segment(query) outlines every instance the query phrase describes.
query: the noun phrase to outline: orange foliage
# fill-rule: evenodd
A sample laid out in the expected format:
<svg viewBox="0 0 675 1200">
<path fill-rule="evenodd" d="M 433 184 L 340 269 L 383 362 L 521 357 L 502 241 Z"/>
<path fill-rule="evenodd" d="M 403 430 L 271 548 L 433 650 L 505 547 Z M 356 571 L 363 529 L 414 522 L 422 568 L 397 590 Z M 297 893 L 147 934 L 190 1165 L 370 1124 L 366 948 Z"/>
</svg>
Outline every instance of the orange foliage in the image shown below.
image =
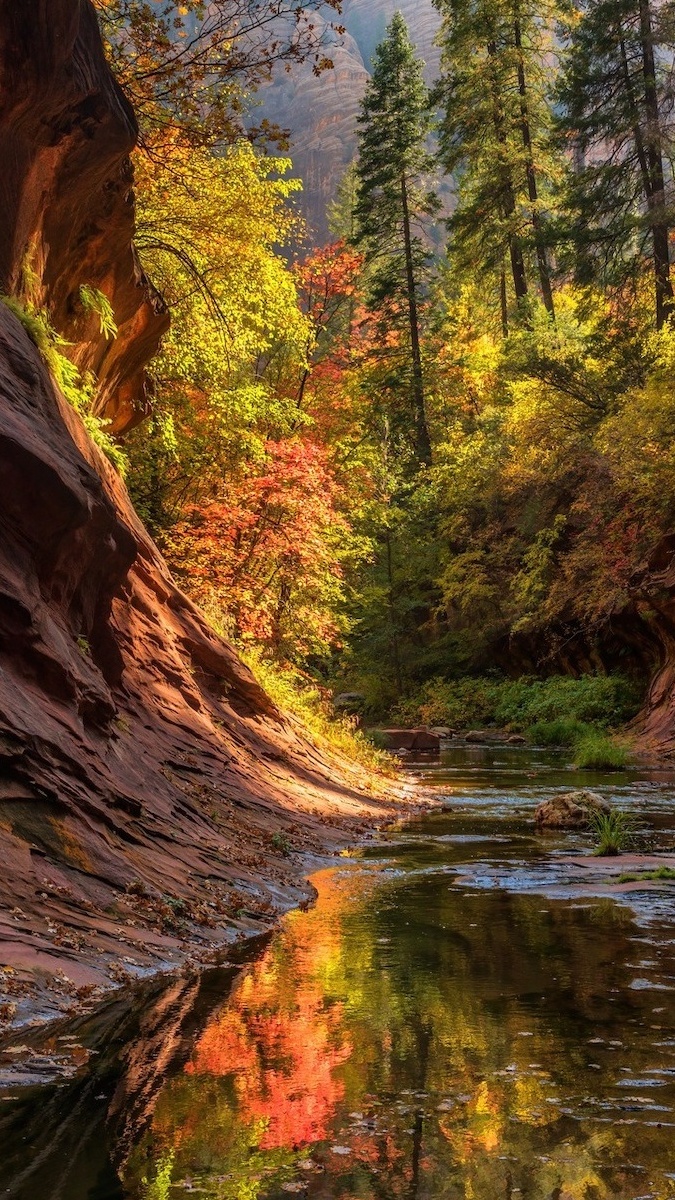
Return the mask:
<svg viewBox="0 0 675 1200">
<path fill-rule="evenodd" d="M 279 958 L 270 953 L 250 969 L 229 1003 L 206 1028 L 185 1071 L 191 1075 L 234 1076 L 241 1120 L 252 1127 L 262 1120 L 266 1130 L 260 1142 L 261 1149 L 298 1148 L 325 1140 L 346 1089 L 337 1069 L 351 1057 L 353 1047 L 344 1030 L 344 1004 L 326 1004 L 326 991 L 316 967 L 342 948 L 335 920 L 339 915 L 340 893 L 332 893 L 338 907 L 333 910 L 333 920 L 304 918 L 301 923 L 289 926 L 284 946 L 292 961 L 292 970 L 282 970 Z"/>
<path fill-rule="evenodd" d="M 267 443 L 263 470 L 224 481 L 215 500 L 189 510 L 187 518 L 172 531 L 170 548 L 172 564 L 196 601 L 211 609 L 215 602 L 231 617 L 237 634 L 280 649 L 287 639 L 307 650 L 336 641 L 339 632 L 333 615 L 334 599 L 341 586 L 342 572 L 337 551 L 339 540 L 349 529 L 336 507 L 337 488 L 326 448 L 307 436 Z"/>
</svg>

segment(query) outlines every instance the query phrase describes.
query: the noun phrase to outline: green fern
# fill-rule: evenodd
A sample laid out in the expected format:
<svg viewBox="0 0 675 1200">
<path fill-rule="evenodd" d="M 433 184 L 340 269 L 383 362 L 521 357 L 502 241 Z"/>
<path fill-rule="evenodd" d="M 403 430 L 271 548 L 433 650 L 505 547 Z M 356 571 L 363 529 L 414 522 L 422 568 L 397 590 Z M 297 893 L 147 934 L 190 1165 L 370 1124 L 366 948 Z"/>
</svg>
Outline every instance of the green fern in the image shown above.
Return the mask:
<svg viewBox="0 0 675 1200">
<path fill-rule="evenodd" d="M 123 451 L 106 430 L 109 423 L 93 414 L 91 408 L 97 382 L 91 372 L 81 373 L 79 369 L 59 348 L 69 345 L 53 328 L 44 312 L 23 306 L 13 297 L 0 295 L 0 299 L 20 322 L 39 351 L 60 391 L 80 417 L 92 440 L 109 459 L 123 477 L 126 473 L 128 461 Z"/>
<path fill-rule="evenodd" d="M 118 327 L 115 321 L 114 311 L 110 302 L 103 292 L 89 285 L 82 285 L 79 290 L 80 300 L 86 312 L 95 314 L 99 320 L 100 330 L 107 340 L 114 340 L 118 333 Z"/>
</svg>

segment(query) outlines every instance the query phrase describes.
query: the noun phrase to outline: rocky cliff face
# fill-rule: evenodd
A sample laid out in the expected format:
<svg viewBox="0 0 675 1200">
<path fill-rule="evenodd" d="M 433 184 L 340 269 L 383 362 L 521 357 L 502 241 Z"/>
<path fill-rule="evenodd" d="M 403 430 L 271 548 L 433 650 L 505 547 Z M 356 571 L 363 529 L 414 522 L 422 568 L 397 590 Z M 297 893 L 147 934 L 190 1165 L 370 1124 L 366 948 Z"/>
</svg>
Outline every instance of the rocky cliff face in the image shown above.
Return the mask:
<svg viewBox="0 0 675 1200">
<path fill-rule="evenodd" d="M 304 189 L 299 205 L 309 225 L 312 242 L 322 243 L 328 239 L 327 204 L 334 198 L 339 183 L 356 152 L 356 119 L 369 74 L 372 56 L 396 10 L 401 11 L 408 22 L 412 38 L 426 65 L 426 77 L 430 84 L 438 74 L 439 51 L 433 44 L 439 25 L 439 14 L 429 0 L 345 0 L 341 21 L 347 31 L 343 37 L 328 36 L 334 69 L 315 77 L 309 65 L 294 68 L 290 74 L 281 77 L 262 94 L 262 114 L 291 132 L 291 151 L 295 171 L 303 181 Z"/>
<path fill-rule="evenodd" d="M 129 157 L 138 137 L 134 113 L 107 68 L 94 11 L 85 0 L 51 0 L 48 9 L 34 0 L 0 0 L 0 203 L 4 217 L 0 229 L 0 290 L 31 300 L 48 311 L 56 330 L 71 344 L 68 353 L 83 370 L 93 370 L 99 381 L 97 412 L 112 422 L 113 432 L 124 432 L 142 419 L 146 411 L 143 370 L 169 323 L 164 304 L 141 270 L 132 243 L 134 224 L 133 175 Z M 98 317 L 83 307 L 79 289 L 86 285 L 99 289 L 111 302 L 120 334 L 111 341 L 101 333 Z"/>
<path fill-rule="evenodd" d="M 675 753 L 675 534 L 668 534 L 655 548 L 641 575 L 634 580 L 635 595 L 634 618 L 627 638 L 629 646 L 639 639 L 651 649 L 651 662 L 656 668 L 647 696 L 643 712 L 635 723 L 635 731 L 645 749 L 655 749 L 672 757 Z"/>
<path fill-rule="evenodd" d="M 366 813 L 386 813 L 389 805 L 366 798 L 357 772 L 319 751 L 285 720 L 229 646 L 217 638 L 172 581 L 158 552 L 135 515 L 120 478 L 95 448 L 49 376 L 37 349 L 14 314 L 0 303 L 0 829 L 4 862 L 0 880 L 0 1021 L 20 1018 L 43 997 L 47 1012 L 116 979 L 181 959 L 187 943 L 209 949 L 302 895 L 289 853 L 337 841 Z M 101 407 L 122 429 L 137 420 L 143 404 L 142 370 L 166 324 L 166 313 L 137 265 L 133 249 L 133 181 L 127 155 L 135 138 L 134 116 L 108 73 L 89 0 L 4 0 L 0 5 L 0 53 L 3 69 L 0 145 L 4 222 L 0 230 L 0 268 L 4 288 L 19 294 L 30 285 L 81 363 L 99 370 Z M 99 286 L 112 299 L 121 334 L 110 346 L 78 308 L 81 283 Z"/>
</svg>

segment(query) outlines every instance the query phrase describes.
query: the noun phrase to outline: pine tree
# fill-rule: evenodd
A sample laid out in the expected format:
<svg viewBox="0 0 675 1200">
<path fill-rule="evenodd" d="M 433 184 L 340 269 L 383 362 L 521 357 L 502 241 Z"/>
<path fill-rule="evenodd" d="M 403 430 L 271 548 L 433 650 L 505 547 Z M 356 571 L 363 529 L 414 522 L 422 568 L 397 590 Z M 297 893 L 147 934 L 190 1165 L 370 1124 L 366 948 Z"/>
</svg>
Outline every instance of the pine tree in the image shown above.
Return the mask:
<svg viewBox="0 0 675 1200">
<path fill-rule="evenodd" d="M 396 13 L 375 53 L 372 73 L 359 114 L 359 152 L 355 211 L 356 229 L 354 240 L 363 251 L 369 272 L 371 308 L 384 310 L 395 324 L 401 309 L 405 312 L 410 354 L 410 390 L 414 417 L 416 452 L 419 463 L 431 463 L 431 445 L 427 421 L 420 335 L 420 305 L 431 256 L 424 235 L 424 219 L 437 211 L 439 202 L 425 180 L 435 165 L 427 147 L 431 124 L 428 90 L 403 17 Z"/>
<path fill-rule="evenodd" d="M 577 169 L 570 187 L 569 200 L 573 215 L 570 231 L 576 254 L 576 272 L 580 281 L 623 282 L 637 270 L 645 256 L 651 259 L 654 279 L 656 324 L 659 329 L 673 313 L 673 289 L 670 276 L 669 230 L 673 221 L 672 178 L 665 154 L 672 132 L 672 51 L 674 44 L 671 4 L 654 5 L 654 0 L 584 0 L 580 17 L 570 29 L 564 73 L 559 91 L 562 108 L 561 131 L 574 148 Z"/>
<path fill-rule="evenodd" d="M 517 306 L 526 314 L 526 302 L 532 286 L 530 276 L 535 273 L 543 302 L 551 318 L 555 315 L 547 232 L 551 187 L 561 170 L 561 160 L 550 144 L 551 110 L 547 92 L 550 70 L 547 62 L 552 16 L 546 0 L 536 6 L 528 0 L 433 0 L 443 17 L 441 33 L 442 76 L 435 93 L 442 107 L 440 134 L 441 158 L 447 173 L 454 175 L 457 185 L 457 206 L 450 224 L 453 257 L 461 268 L 499 278 L 503 329 L 507 331 L 507 273 L 511 279 Z"/>
</svg>

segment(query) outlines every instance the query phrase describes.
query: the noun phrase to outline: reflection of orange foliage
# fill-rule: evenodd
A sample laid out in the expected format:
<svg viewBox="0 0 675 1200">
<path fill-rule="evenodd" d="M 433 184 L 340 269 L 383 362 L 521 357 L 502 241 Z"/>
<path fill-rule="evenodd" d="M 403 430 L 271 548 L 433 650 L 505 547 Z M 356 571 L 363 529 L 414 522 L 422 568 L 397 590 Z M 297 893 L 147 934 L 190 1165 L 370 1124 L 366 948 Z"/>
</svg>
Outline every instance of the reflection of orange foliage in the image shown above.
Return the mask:
<svg viewBox="0 0 675 1200">
<path fill-rule="evenodd" d="M 326 1138 L 338 1104 L 344 1096 L 344 1085 L 336 1069 L 350 1057 L 353 1049 L 342 1033 L 343 1004 L 328 1003 L 321 975 L 340 948 L 339 909 L 345 898 L 339 886 L 327 895 L 320 915 L 306 914 L 301 921 L 288 920 L 283 938 L 284 955 L 277 958 L 272 950 L 247 972 L 227 1007 L 207 1026 L 199 1041 L 192 1061 L 184 1068 L 188 1074 L 233 1075 L 242 1119 L 248 1124 L 264 1121 L 266 1130 L 260 1144 L 263 1149 L 300 1147 Z"/>
</svg>

